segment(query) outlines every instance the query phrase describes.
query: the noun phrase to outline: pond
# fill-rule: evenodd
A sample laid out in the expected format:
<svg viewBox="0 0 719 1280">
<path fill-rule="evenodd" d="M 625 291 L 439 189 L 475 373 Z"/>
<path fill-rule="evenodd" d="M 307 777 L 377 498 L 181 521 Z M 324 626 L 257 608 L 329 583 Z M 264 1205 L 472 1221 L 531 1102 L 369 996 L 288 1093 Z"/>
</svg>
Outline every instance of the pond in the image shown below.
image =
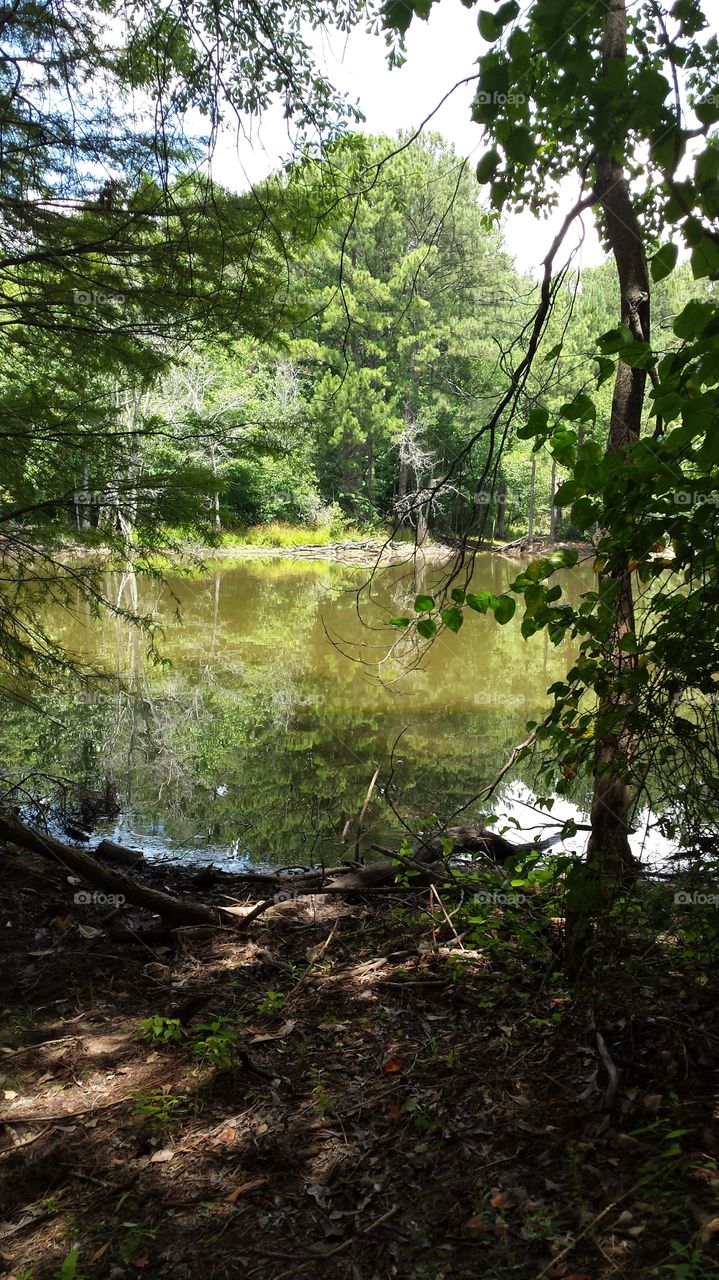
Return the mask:
<svg viewBox="0 0 719 1280">
<path fill-rule="evenodd" d="M 472 801 L 526 734 L 526 721 L 540 718 L 550 704 L 545 691 L 572 663 L 571 645 L 552 646 L 543 634 L 524 641 L 518 615 L 505 627 L 470 610 L 460 634 L 442 633 L 424 654 L 386 621 L 409 608 L 417 591 L 430 592 L 443 570 L 394 566 L 379 570 L 358 606 L 357 589 L 367 582 L 369 570 L 329 562 L 253 559 L 213 564 L 203 576 L 168 575 L 165 583 L 132 575 L 108 575 L 105 586 L 112 600 L 151 615 L 161 628 L 160 651 L 169 664 L 153 663 L 143 634 L 117 618 L 94 619 L 84 610 L 51 612 L 45 622 L 72 652 L 119 679 L 121 686 L 69 688 L 43 698 L 46 718 L 19 706 L 6 716 L 0 735 L 6 771 L 38 788 L 38 772 L 47 774 L 46 801 L 57 795 L 53 776 L 80 783 L 93 795 L 101 791 L 118 796 L 119 814 L 96 825 L 96 832 L 159 854 L 229 865 L 303 865 L 353 856 L 357 818 L 376 767 L 380 773 L 364 819 L 363 852 L 393 844 L 405 824 L 415 830 L 437 817 L 473 825 L 482 809 Z M 517 560 L 483 554 L 475 562 L 471 590 L 501 593 L 520 570 Z M 538 815 L 517 802 L 531 797 L 531 766 L 513 773 L 500 793 L 500 808 L 530 827 Z M 593 583 L 590 565 L 561 572 L 566 599 L 575 601 Z M 578 812 L 564 801 L 554 815 Z M 577 795 L 580 814 L 589 797 Z"/>
</svg>

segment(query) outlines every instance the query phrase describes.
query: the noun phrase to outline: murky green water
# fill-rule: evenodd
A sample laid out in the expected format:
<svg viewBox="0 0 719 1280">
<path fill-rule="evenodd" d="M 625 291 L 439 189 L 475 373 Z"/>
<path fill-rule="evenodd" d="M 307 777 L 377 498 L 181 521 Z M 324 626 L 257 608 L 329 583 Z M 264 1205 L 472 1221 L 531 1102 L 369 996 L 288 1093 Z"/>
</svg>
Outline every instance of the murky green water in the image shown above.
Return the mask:
<svg viewBox="0 0 719 1280">
<path fill-rule="evenodd" d="M 108 778 L 122 801 L 122 816 L 108 828 L 125 841 L 140 841 L 150 848 L 278 864 L 306 863 L 349 854 L 340 837 L 349 821 L 351 851 L 355 821 L 376 765 L 381 766 L 378 786 L 367 813 L 365 845 L 382 844 L 403 820 L 416 827 L 434 813 L 446 820 L 490 779 L 525 732 L 526 721 L 538 718 L 549 703 L 544 692 L 571 664 L 571 649 L 552 647 L 542 635 L 523 641 L 517 616 L 507 627 L 470 612 L 460 634 L 443 634 L 420 660 L 405 636 L 386 626 L 386 616 L 403 611 L 419 591 L 431 591 L 439 570 L 414 578 L 406 566 L 382 570 L 358 612 L 356 592 L 368 571 L 326 563 L 252 560 L 221 565 L 199 579 L 171 578 L 166 585 L 119 575 L 107 583 L 113 599 L 151 613 L 164 630 L 161 646 L 172 667 L 156 667 L 147 659 L 145 638 L 122 622 L 54 614 L 47 621 L 71 649 L 122 680 L 126 691 L 59 693 L 47 703 L 62 728 L 19 708 L 5 720 L 0 736 L 6 769 L 61 775 L 96 789 Z M 501 592 L 518 572 L 517 562 L 485 555 L 477 560 L 471 589 Z M 570 601 L 591 585 L 591 570 L 578 568 L 562 575 Z M 460 821 L 470 821 L 477 811 L 471 805 Z"/>
</svg>

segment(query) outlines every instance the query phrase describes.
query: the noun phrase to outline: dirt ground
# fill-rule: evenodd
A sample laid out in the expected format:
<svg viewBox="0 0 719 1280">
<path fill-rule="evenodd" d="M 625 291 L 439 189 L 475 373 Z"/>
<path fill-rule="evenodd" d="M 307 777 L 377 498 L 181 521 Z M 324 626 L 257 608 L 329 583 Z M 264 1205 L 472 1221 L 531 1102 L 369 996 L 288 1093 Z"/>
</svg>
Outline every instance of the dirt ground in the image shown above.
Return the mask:
<svg viewBox="0 0 719 1280">
<path fill-rule="evenodd" d="M 625 958 L 586 985 L 570 991 L 560 971 L 507 951 L 500 966 L 495 951 L 463 950 L 425 892 L 352 900 L 318 896 L 281 902 L 241 935 L 231 929 L 183 928 L 160 940 L 136 941 L 115 933 L 158 923 L 136 911 L 78 903 L 63 871 L 18 875 L 15 864 L 3 868 L 0 1178 L 0 1268 L 16 1280 L 129 1280 L 133 1277 L 371 1280 L 444 1280 L 449 1277 L 539 1280 L 719 1276 L 716 1105 L 717 1020 L 715 1000 L 662 955 Z M 142 875 L 157 887 L 189 892 L 190 873 L 150 867 Z"/>
</svg>

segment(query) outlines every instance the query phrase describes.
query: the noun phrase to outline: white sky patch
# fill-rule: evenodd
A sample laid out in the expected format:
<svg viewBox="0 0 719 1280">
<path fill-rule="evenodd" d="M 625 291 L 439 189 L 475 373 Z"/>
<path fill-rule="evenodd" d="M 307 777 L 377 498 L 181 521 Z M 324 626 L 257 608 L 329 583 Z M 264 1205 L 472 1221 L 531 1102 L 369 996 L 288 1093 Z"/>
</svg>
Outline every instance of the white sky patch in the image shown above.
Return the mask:
<svg viewBox="0 0 719 1280">
<path fill-rule="evenodd" d="M 488 47 L 477 31 L 477 9 L 469 10 L 458 0 L 447 0 L 433 7 L 427 22 L 413 21 L 407 36 L 407 61 L 401 68 L 388 68 L 385 38 L 357 28 L 347 35 L 332 31 L 316 32 L 311 39 L 319 65 L 326 70 L 329 80 L 360 106 L 366 118 L 361 131 L 393 135 L 402 130 L 415 130 L 458 80 L 476 73 L 476 60 Z M 220 140 L 211 170 L 217 182 L 238 191 L 260 180 L 292 155 L 294 140 L 279 106 L 268 111 L 238 139 L 228 133 Z M 579 181 L 570 178 L 560 185 L 558 208 L 541 220 L 528 211 L 508 215 L 503 222 L 506 246 L 520 271 L 537 276 L 547 252 L 577 194 Z M 433 118 L 428 129 L 441 133 L 460 155 L 478 159 L 483 150 L 482 129 L 469 118 L 474 89 L 472 84 L 459 87 Z M 563 258 L 582 240 L 576 265 L 595 266 L 605 259 L 590 211 L 575 226 L 567 239 Z M 719 30 L 719 16 L 708 19 L 712 30 Z"/>
</svg>

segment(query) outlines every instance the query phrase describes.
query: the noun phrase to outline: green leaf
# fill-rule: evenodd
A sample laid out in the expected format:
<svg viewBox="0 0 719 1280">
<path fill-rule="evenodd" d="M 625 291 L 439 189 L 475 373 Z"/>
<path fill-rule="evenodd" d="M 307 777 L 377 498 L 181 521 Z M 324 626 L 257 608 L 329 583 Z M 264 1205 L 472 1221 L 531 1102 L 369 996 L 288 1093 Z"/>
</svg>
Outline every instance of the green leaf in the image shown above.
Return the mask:
<svg viewBox="0 0 719 1280">
<path fill-rule="evenodd" d="M 691 299 L 676 318 L 673 327 L 674 334 L 678 337 L 684 339 L 690 339 L 700 336 L 708 325 L 717 315 L 716 307 L 712 303 L 701 301 L 697 299 Z"/>
<path fill-rule="evenodd" d="M 479 184 L 486 184 L 492 180 L 501 162 L 501 157 L 499 152 L 495 149 L 491 149 L 483 155 L 477 165 L 476 172 L 476 177 Z"/>
<path fill-rule="evenodd" d="M 658 282 L 668 276 L 674 269 L 677 263 L 679 250 L 677 244 L 667 243 L 660 248 L 651 260 L 651 274 L 653 281 Z"/>
<path fill-rule="evenodd" d="M 480 613 L 485 614 L 491 606 L 493 598 L 492 593 L 486 591 L 478 593 L 467 593 L 466 598 L 466 603 L 468 607 Z"/>
<path fill-rule="evenodd" d="M 488 42 L 492 43 L 498 39 L 501 34 L 502 26 L 498 23 L 496 14 L 490 11 L 480 10 L 478 17 L 478 26 L 481 37 Z"/>
<path fill-rule="evenodd" d="M 454 588 L 451 592 L 451 597 L 456 603 L 462 605 L 465 601 L 465 593 L 463 589 L 458 588 Z"/>
<path fill-rule="evenodd" d="M 575 480 L 571 479 L 563 483 L 558 489 L 555 495 L 554 505 L 558 507 L 569 506 L 585 493 L 584 487 Z"/>
<path fill-rule="evenodd" d="M 431 619 L 423 619 L 417 623 L 417 631 L 423 638 L 430 639 L 436 635 L 437 629 L 436 623 Z"/>
<path fill-rule="evenodd" d="M 408 0 L 387 0 L 383 10 L 383 23 L 385 27 L 403 34 L 409 29 L 413 16 L 413 8 Z"/>
<path fill-rule="evenodd" d="M 516 125 L 510 132 L 505 142 L 504 147 L 507 158 L 514 163 L 527 166 L 532 164 L 537 155 L 537 144 L 531 131 L 525 125 Z"/>
<path fill-rule="evenodd" d="M 709 125 L 713 124 L 719 121 L 719 88 L 710 95 L 694 107 L 695 113 L 702 124 Z"/>
<path fill-rule="evenodd" d="M 714 277 L 719 273 L 719 244 L 705 234 L 691 253 L 691 266 L 693 275 L 695 279 Z"/>
<path fill-rule="evenodd" d="M 628 326 L 622 325 L 603 334 L 599 339 L 599 345 L 603 354 L 611 354 L 620 351 L 625 347 L 634 343 L 634 336 Z"/>
<path fill-rule="evenodd" d="M 529 414 L 526 423 L 520 426 L 517 431 L 518 438 L 523 439 L 539 438 L 544 439 L 548 431 L 549 415 L 548 410 L 541 408 L 533 408 Z"/>
<path fill-rule="evenodd" d="M 579 530 L 585 530 L 597 520 L 599 515 L 599 504 L 588 497 L 583 496 L 572 504 L 571 517 L 573 523 Z"/>
<path fill-rule="evenodd" d="M 456 604 L 441 611 L 440 615 L 443 623 L 449 629 L 454 632 L 458 632 L 462 625 L 464 620 L 464 616 L 462 611 Z"/>
<path fill-rule="evenodd" d="M 632 632 L 628 632 L 622 636 L 619 642 L 619 647 L 622 652 L 632 654 L 636 654 L 638 651 L 637 636 Z"/>
<path fill-rule="evenodd" d="M 435 600 L 432 596 L 421 594 L 416 597 L 414 604 L 414 608 L 417 613 L 431 613 L 435 607 Z"/>
<path fill-rule="evenodd" d="M 607 357 L 599 357 L 595 359 L 598 366 L 597 375 L 597 390 L 605 382 L 614 375 L 616 368 L 615 362 Z"/>
<path fill-rule="evenodd" d="M 575 566 L 578 561 L 578 553 L 576 549 L 570 548 L 562 548 L 550 554 L 548 558 L 554 568 L 570 568 Z"/>
<path fill-rule="evenodd" d="M 510 621 L 516 610 L 516 602 L 514 598 L 506 595 L 502 595 L 497 600 L 493 607 L 494 614 L 497 622 L 503 625 Z"/>
<path fill-rule="evenodd" d="M 390 625 L 403 628 L 408 626 L 410 623 L 410 618 L 405 616 L 397 616 L 390 619 Z"/>
<path fill-rule="evenodd" d="M 520 6 L 517 0 L 507 0 L 501 5 L 496 14 L 496 20 L 502 29 L 517 17 L 520 11 Z"/>
</svg>

